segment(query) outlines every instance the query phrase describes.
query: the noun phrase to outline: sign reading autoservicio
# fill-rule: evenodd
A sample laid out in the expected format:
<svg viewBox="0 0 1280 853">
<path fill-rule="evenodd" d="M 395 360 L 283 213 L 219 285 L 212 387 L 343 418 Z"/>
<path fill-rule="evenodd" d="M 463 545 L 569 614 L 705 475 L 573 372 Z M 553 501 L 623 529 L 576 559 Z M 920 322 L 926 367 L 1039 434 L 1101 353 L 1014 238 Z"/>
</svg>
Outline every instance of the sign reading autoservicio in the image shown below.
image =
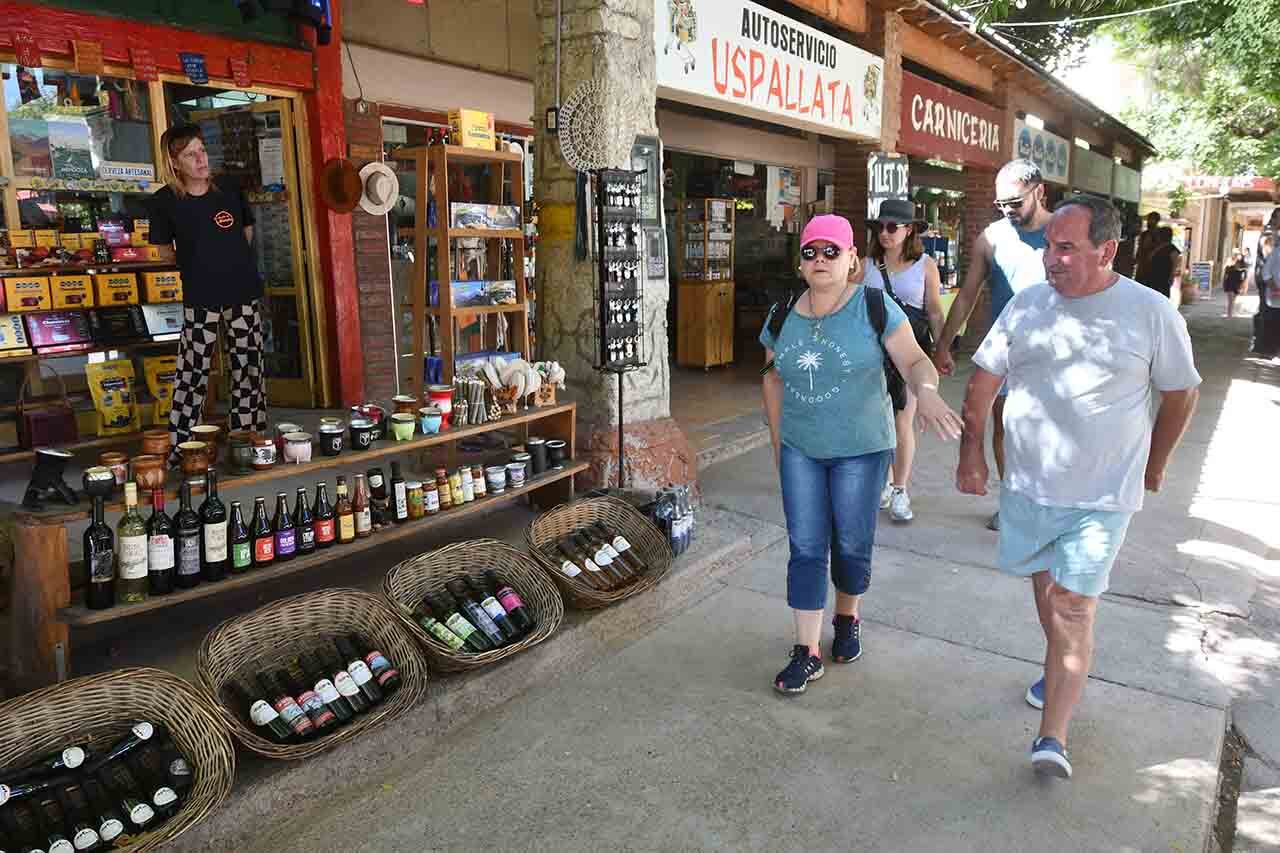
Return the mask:
<svg viewBox="0 0 1280 853">
<path fill-rule="evenodd" d="M 906 71 L 902 75 L 901 116 L 899 147 L 902 151 L 920 156 L 999 169 L 1008 158 L 1003 149 L 1003 111 Z"/>
<path fill-rule="evenodd" d="M 1030 160 L 1040 168 L 1042 175 L 1046 181 L 1065 185 L 1069 185 L 1071 143 L 1064 138 L 1042 129 L 1035 128 L 1018 119 L 1014 126 L 1014 144 L 1016 157 Z"/>
<path fill-rule="evenodd" d="M 654 0 L 655 12 L 654 33 L 658 94 L 669 99 L 751 116 L 771 122 L 835 136 L 879 140 L 881 127 L 883 88 L 883 60 L 855 46 L 747 0 Z"/>
</svg>

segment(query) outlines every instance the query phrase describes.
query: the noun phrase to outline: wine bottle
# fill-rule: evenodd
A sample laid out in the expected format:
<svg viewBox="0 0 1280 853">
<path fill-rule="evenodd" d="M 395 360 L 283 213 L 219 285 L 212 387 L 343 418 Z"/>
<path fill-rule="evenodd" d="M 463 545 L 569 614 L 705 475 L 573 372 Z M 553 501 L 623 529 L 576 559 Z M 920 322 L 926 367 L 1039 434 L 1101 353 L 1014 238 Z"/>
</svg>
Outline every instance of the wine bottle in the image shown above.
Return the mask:
<svg viewBox="0 0 1280 853">
<path fill-rule="evenodd" d="M 613 531 L 601 522 L 596 522 L 591 527 L 602 540 L 609 542 L 615 551 L 619 553 L 635 575 L 641 575 L 648 571 L 648 567 L 644 560 L 621 533 Z"/>
<path fill-rule="evenodd" d="M 446 583 L 446 588 L 450 594 L 457 602 L 469 621 L 482 631 L 486 637 L 496 649 L 506 644 L 504 635 L 478 601 L 471 595 L 460 581 L 455 579 Z"/>
<path fill-rule="evenodd" d="M 257 679 L 263 695 L 296 737 L 307 738 L 315 735 L 316 730 L 309 717 L 283 685 L 271 679 L 265 673 L 257 675 Z M 250 708 L 250 717 L 258 726 L 266 726 L 273 734 L 279 732 L 279 727 L 268 721 L 265 712 L 254 703 Z"/>
<path fill-rule="evenodd" d="M 565 576 L 579 580 L 598 590 L 605 590 L 609 588 L 609 582 L 599 567 L 588 555 L 581 551 L 568 537 L 556 543 L 556 547 L 563 559 L 560 569 Z"/>
<path fill-rule="evenodd" d="M 261 731 L 259 733 L 279 743 L 286 743 L 294 739 L 295 731 L 280 713 L 267 699 L 272 697 L 264 688 L 257 699 L 251 699 L 246 686 L 239 681 L 232 681 L 227 686 L 232 705 L 246 714 L 250 722 Z"/>
<path fill-rule="evenodd" d="M 117 574 L 116 587 L 117 603 L 126 604 L 146 601 L 148 594 L 148 548 L 146 523 L 138 511 L 137 502 L 137 485 L 131 482 L 125 484 L 126 511 L 117 526 L 116 545 Z"/>
<path fill-rule="evenodd" d="M 316 550 L 316 541 L 314 521 L 307 499 L 307 493 L 305 487 L 301 487 L 297 489 L 294 515 L 294 524 L 297 540 L 297 553 L 302 554 L 310 554 Z"/>
<path fill-rule="evenodd" d="M 341 664 L 331 652 L 322 650 L 320 653 L 325 669 L 330 675 L 331 680 L 341 696 L 343 696 L 356 714 L 361 714 L 368 710 L 372 703 L 364 695 L 345 665 Z"/>
<path fill-rule="evenodd" d="M 512 586 L 500 577 L 493 569 L 488 569 L 483 572 L 488 593 L 496 598 L 506 612 L 512 622 L 523 635 L 532 631 L 535 626 L 535 622 L 532 613 Z"/>
<path fill-rule="evenodd" d="M 150 803 L 159 815 L 163 816 L 177 800 L 177 793 L 168 784 L 148 758 L 150 750 L 143 748 L 130 753 L 123 762 L 129 769 L 130 775 L 136 780 L 146 801 Z"/>
<path fill-rule="evenodd" d="M 175 583 L 179 588 L 190 588 L 196 586 L 201 580 L 202 565 L 201 542 L 202 536 L 201 519 L 191 507 L 191 484 L 185 481 L 180 488 L 180 507 L 174 521 L 177 542 L 175 547 L 177 564 Z"/>
<path fill-rule="evenodd" d="M 356 535 L 356 527 L 352 504 L 348 497 L 345 477 L 339 476 L 336 483 L 336 504 L 334 512 L 336 520 L 337 532 L 337 541 L 342 544 L 348 544 L 355 541 Z"/>
<path fill-rule="evenodd" d="M 133 828 L 140 829 L 152 822 L 156 816 L 154 809 L 137 793 L 136 787 L 119 764 L 107 767 L 103 767 L 94 777 L 101 784 L 113 801 L 119 804 L 120 809 L 128 818 Z"/>
<path fill-rule="evenodd" d="M 0 808 L 0 835 L 5 839 L 5 843 L 18 853 L 45 853 L 42 848 L 35 844 L 33 836 L 18 818 L 18 813 L 14 807 Z"/>
<path fill-rule="evenodd" d="M 316 488 L 316 497 L 313 509 L 316 544 L 319 549 L 331 547 L 336 540 L 335 519 L 335 512 L 328 499 L 326 482 L 318 482 Z"/>
<path fill-rule="evenodd" d="M 458 605 L 446 591 L 434 595 L 426 595 L 423 600 L 434 617 L 452 632 L 463 639 L 471 652 L 480 653 L 492 650 L 496 647 L 482 631 L 478 629 L 459 612 Z"/>
<path fill-rule="evenodd" d="M 217 472 L 212 468 L 206 473 L 207 485 L 207 494 L 199 509 L 199 516 L 202 527 L 202 574 L 206 581 L 221 580 L 230 568 L 234 571 L 234 566 L 229 565 L 228 552 L 229 531 L 227 510 L 218 496 Z M 245 559 L 240 568 L 245 571 L 251 563 L 246 548 Z"/>
<path fill-rule="evenodd" d="M 115 603 L 115 537 L 111 529 L 104 521 L 105 499 L 96 495 L 93 499 L 93 521 L 83 534 L 83 553 L 89 581 L 86 593 L 86 606 L 91 609 L 108 609 Z"/>
<path fill-rule="evenodd" d="M 368 665 L 357 652 L 354 644 L 346 637 L 340 636 L 335 639 L 335 645 L 342 660 L 347 662 L 347 670 L 365 698 L 372 705 L 381 702 L 384 696 Z"/>
<path fill-rule="evenodd" d="M 95 777 L 84 777 L 80 783 L 95 822 L 97 832 L 102 842 L 110 844 L 124 831 L 126 819 L 117 805 Z"/>
<path fill-rule="evenodd" d="M 612 543 L 612 537 L 602 533 L 593 525 L 587 527 L 582 533 L 592 546 L 603 550 L 611 560 L 611 567 L 623 576 L 623 580 L 628 583 L 635 580 L 637 573 L 635 566 L 628 557 L 624 557 L 623 553 L 617 550 Z"/>
<path fill-rule="evenodd" d="M 163 773 L 169 784 L 177 793 L 180 798 L 184 797 L 194 784 L 194 772 L 191 764 L 178 748 L 170 736 L 165 734 L 154 747 Z"/>
<path fill-rule="evenodd" d="M 72 745 L 56 752 L 45 755 L 20 768 L 0 774 L 0 782 L 11 785 L 56 774 L 62 774 L 82 766 L 89 754 L 86 746 Z"/>
<path fill-rule="evenodd" d="M 250 526 L 250 534 L 253 544 L 253 566 L 260 567 L 269 565 L 275 560 L 275 534 L 268 519 L 264 496 L 257 496 L 255 500 L 254 514 Z"/>
<path fill-rule="evenodd" d="M 354 474 L 353 492 L 351 502 L 355 526 L 355 535 L 359 538 L 366 538 L 372 534 L 372 521 L 369 489 L 365 475 L 361 473 Z"/>
<path fill-rule="evenodd" d="M 253 546 L 251 534 L 244 521 L 240 501 L 232 501 L 230 521 L 227 530 L 227 536 L 230 543 L 230 571 L 235 574 L 240 574 L 249 570 L 253 563 Z"/>
<path fill-rule="evenodd" d="M 374 467 L 367 470 L 366 474 L 369 490 L 369 501 L 373 530 L 391 523 L 389 507 L 387 484 L 382 469 L 378 467 Z"/>
<path fill-rule="evenodd" d="M 581 552 L 587 554 L 599 568 L 608 581 L 608 588 L 612 589 L 625 583 L 627 577 L 618 566 L 613 565 L 613 560 L 607 549 L 597 543 L 592 542 L 585 534 L 576 533 L 571 535 L 571 539 Z"/>
<path fill-rule="evenodd" d="M 147 522 L 149 583 L 149 595 L 166 594 L 173 591 L 175 570 L 174 531 L 172 521 L 164 510 L 165 496 L 163 489 L 152 489 L 153 514 Z"/>
<path fill-rule="evenodd" d="M 67 784 L 74 778 L 69 775 L 64 774 L 38 779 L 33 779 L 13 784 L 0 784 L 0 806 L 4 806 L 7 802 L 28 798 L 62 784 Z"/>
<path fill-rule="evenodd" d="M 354 718 L 354 712 L 350 705 L 341 695 L 334 684 L 311 656 L 304 653 L 299 655 L 299 665 L 307 679 L 313 684 L 313 689 L 327 708 L 337 719 L 339 725 L 347 723 Z"/>
<path fill-rule="evenodd" d="M 287 670 L 282 669 L 276 671 L 276 681 L 284 686 L 300 707 L 305 711 L 315 728 L 318 735 L 326 734 L 337 725 L 337 717 L 328 709 L 315 691 L 305 686 Z"/>
<path fill-rule="evenodd" d="M 88 850 L 96 847 L 102 840 L 96 827 L 96 823 L 90 813 L 82 788 L 78 786 L 61 786 L 53 791 L 63 817 L 67 833 L 76 851 Z"/>
<path fill-rule="evenodd" d="M 272 526 L 275 538 L 275 562 L 282 562 L 290 560 L 295 556 L 297 548 L 296 530 L 288 506 L 286 493 L 280 491 L 277 495 L 277 503 L 274 520 Z"/>
<path fill-rule="evenodd" d="M 357 649 L 366 648 L 363 658 L 373 675 L 374 679 L 384 693 L 391 693 L 400 686 L 401 677 L 398 671 L 380 650 L 363 645 L 355 635 L 350 635 L 348 638 Z"/>
<path fill-rule="evenodd" d="M 462 576 L 462 584 L 473 600 L 477 601 L 501 633 L 505 644 L 514 641 L 520 636 L 520 632 L 497 599 L 484 590 L 469 576 Z"/>
<path fill-rule="evenodd" d="M 464 639 L 452 631 L 432 615 L 424 600 L 415 607 L 412 612 L 413 617 L 426 631 L 437 639 L 452 651 L 462 651 L 466 645 Z"/>
<path fill-rule="evenodd" d="M 391 464 L 392 479 L 389 492 L 393 517 L 395 522 L 402 523 L 409 520 L 407 490 L 400 463 L 393 460 Z"/>
<path fill-rule="evenodd" d="M 152 738 L 155 734 L 155 727 L 152 723 L 145 721 L 139 721 L 132 726 L 129 733 L 114 744 L 110 750 L 90 763 L 83 772 L 90 773 L 127 754 Z"/>
<path fill-rule="evenodd" d="M 75 853 L 75 848 L 64 827 L 63 817 L 55 802 L 51 799 L 46 799 L 33 805 L 31 811 L 35 823 L 38 828 L 38 837 L 44 839 L 46 853 Z"/>
</svg>

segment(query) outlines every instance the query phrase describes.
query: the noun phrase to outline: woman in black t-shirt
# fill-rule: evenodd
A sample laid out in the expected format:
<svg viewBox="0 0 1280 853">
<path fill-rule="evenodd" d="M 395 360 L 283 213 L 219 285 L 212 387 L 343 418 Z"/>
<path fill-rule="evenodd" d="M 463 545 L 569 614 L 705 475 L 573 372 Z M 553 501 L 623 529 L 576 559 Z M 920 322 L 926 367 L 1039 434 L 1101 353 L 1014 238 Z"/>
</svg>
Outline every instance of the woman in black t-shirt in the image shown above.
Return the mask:
<svg viewBox="0 0 1280 853">
<path fill-rule="evenodd" d="M 1226 295 L 1226 310 L 1225 317 L 1230 318 L 1234 316 L 1234 304 L 1237 297 L 1243 290 L 1247 268 L 1242 253 L 1238 250 L 1233 252 L 1231 262 L 1227 267 L 1224 273 L 1223 284 L 1223 290 Z"/>
<path fill-rule="evenodd" d="M 179 365 L 170 417 L 171 463 L 177 462 L 176 444 L 190 439 L 191 429 L 200 422 L 220 322 L 226 337 L 226 347 L 231 373 L 230 429 L 263 431 L 266 427 L 265 389 L 262 362 L 263 339 L 261 317 L 263 288 L 252 249 L 253 227 L 252 213 L 240 187 L 230 180 L 211 176 L 201 130 L 192 124 L 168 129 L 161 142 L 169 183 L 151 197 L 150 242 L 174 246 L 183 280 L 184 321 L 179 350 Z"/>
</svg>

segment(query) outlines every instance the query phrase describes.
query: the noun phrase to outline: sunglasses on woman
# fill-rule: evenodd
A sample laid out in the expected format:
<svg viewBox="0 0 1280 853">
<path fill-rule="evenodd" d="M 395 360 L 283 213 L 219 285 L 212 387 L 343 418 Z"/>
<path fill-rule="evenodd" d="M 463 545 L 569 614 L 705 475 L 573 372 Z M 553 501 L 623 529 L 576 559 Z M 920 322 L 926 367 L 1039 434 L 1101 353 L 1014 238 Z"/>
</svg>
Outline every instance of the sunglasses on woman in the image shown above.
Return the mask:
<svg viewBox="0 0 1280 853">
<path fill-rule="evenodd" d="M 827 245 L 820 250 L 812 246 L 803 247 L 800 251 L 801 258 L 806 261 L 813 261 L 818 255 L 819 251 L 828 260 L 834 260 L 840 257 L 843 251 L 840 247 L 833 245 Z"/>
<path fill-rule="evenodd" d="M 908 226 L 895 222 L 884 222 L 874 221 L 870 224 L 877 233 L 883 231 L 891 235 L 896 234 L 900 227 L 906 227 Z"/>
</svg>

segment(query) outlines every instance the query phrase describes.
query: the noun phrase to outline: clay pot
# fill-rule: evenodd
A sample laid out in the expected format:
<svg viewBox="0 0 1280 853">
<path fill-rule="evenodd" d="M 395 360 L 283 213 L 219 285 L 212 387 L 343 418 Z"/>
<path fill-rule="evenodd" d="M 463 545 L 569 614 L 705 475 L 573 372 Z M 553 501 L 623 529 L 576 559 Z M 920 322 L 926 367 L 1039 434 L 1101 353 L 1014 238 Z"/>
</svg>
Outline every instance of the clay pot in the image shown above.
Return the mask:
<svg viewBox="0 0 1280 853">
<path fill-rule="evenodd" d="M 165 455 L 154 455 L 148 454 L 134 457 L 130 463 L 134 480 L 140 490 L 147 493 L 158 488 L 163 488 L 165 481 Z"/>
<path fill-rule="evenodd" d="M 203 442 L 207 445 L 206 452 L 211 466 L 216 464 L 219 453 L 219 447 L 223 432 L 222 426 L 214 424 L 201 424 L 192 428 L 192 440 Z"/>
<path fill-rule="evenodd" d="M 190 441 L 179 443 L 178 448 L 181 457 L 181 466 L 183 474 L 188 477 L 195 478 L 203 477 L 209 467 L 208 446 L 205 442 L 197 441 Z"/>
<path fill-rule="evenodd" d="M 143 454 L 165 457 L 169 454 L 171 448 L 169 431 L 165 429 L 150 429 L 143 432 L 141 438 Z"/>
</svg>

